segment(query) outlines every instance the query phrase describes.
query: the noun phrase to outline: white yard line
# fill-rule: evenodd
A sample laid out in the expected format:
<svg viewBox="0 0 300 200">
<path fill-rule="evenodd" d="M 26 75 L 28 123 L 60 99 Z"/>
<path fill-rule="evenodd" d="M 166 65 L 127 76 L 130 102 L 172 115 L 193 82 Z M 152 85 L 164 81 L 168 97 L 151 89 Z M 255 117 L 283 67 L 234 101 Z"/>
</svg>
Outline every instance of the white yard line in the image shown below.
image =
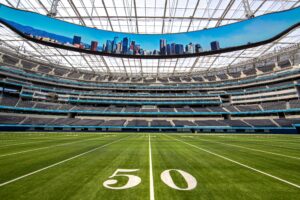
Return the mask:
<svg viewBox="0 0 300 200">
<path fill-rule="evenodd" d="M 199 140 L 205 141 L 213 143 L 221 144 L 225 145 L 230 146 L 241 148 L 253 151 L 261 152 L 269 154 L 271 154 L 275 155 L 289 158 L 296 159 L 300 160 L 300 157 L 296 157 L 283 154 L 272 152 L 256 149 L 242 146 L 238 145 L 231 144 L 220 142 L 208 140 L 202 139 L 200 138 L 196 138 Z"/>
<path fill-rule="evenodd" d="M 151 141 L 150 134 L 148 135 L 149 139 L 149 172 L 150 188 L 150 200 L 154 200 L 155 199 L 154 190 L 153 172 L 152 161 L 152 156 Z"/>
<path fill-rule="evenodd" d="M 16 178 L 10 180 L 2 183 L 0 183 L 0 187 L 2 187 L 6 185 L 14 182 L 27 177 L 35 174 L 48 169 L 64 163 L 66 162 L 74 159 L 85 155 L 89 153 L 93 152 L 97 150 L 105 147 L 112 144 L 120 141 L 125 139 L 129 137 L 128 135 L 127 137 L 119 139 L 114 141 L 101 146 L 97 147 L 85 152 L 69 158 L 53 164 L 48 166 L 35 171 L 29 173 Z"/>
<path fill-rule="evenodd" d="M 234 160 L 233 160 L 229 158 L 213 152 L 202 148 L 184 141 L 177 139 L 173 137 L 167 136 L 175 140 L 176 140 L 190 146 L 198 149 L 205 152 L 221 158 L 236 164 L 242 166 L 251 170 L 267 176 L 282 182 L 295 187 L 299 189 L 300 189 L 300 185 L 296 184 L 286 180 L 270 174 L 252 167 Z"/>
<path fill-rule="evenodd" d="M 90 140 L 94 140 L 97 138 L 88 138 L 90 139 L 79 140 L 78 142 L 78 140 L 71 142 L 60 144 L 54 145 L 43 147 L 32 149 L 21 151 L 12 153 L 4 154 L 0 155 L 0 158 L 3 157 L 14 155 L 19 154 L 30 152 L 40 150 L 54 147 L 63 146 L 75 143 L 77 143 Z"/>
</svg>

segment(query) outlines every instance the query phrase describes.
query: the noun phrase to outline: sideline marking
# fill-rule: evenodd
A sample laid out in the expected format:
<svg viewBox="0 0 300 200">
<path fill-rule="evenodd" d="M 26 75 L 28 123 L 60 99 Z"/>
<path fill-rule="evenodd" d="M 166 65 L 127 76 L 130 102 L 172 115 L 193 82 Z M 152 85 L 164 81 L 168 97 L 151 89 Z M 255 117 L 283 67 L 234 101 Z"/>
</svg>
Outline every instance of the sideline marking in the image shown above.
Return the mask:
<svg viewBox="0 0 300 200">
<path fill-rule="evenodd" d="M 198 140 L 205 141 L 213 143 L 221 144 L 225 145 L 230 146 L 241 148 L 254 151 L 266 153 L 280 156 L 289 158 L 296 159 L 300 160 L 300 157 L 288 156 L 288 155 L 272 152 L 262 150 L 253 148 L 246 147 L 238 145 L 230 144 L 225 143 L 221 142 L 214 141 L 202 139 L 201 138 L 197 138 Z"/>
<path fill-rule="evenodd" d="M 153 172 L 152 161 L 152 157 L 151 142 L 150 134 L 148 135 L 149 141 L 149 169 L 150 173 L 149 174 L 150 178 L 149 176 L 150 184 L 150 200 L 154 200 L 155 199 L 154 190 Z"/>
<path fill-rule="evenodd" d="M 107 146 L 120 141 L 125 139 L 129 137 L 128 135 L 127 137 L 119 139 L 101 146 L 97 147 L 85 152 L 72 157 L 66 159 L 53 164 L 48 166 L 35 171 L 29 173 L 21 176 L 14 179 L 12 179 L 3 183 L 0 183 L 0 187 L 4 186 L 11 183 L 19 180 L 24 178 L 35 174 L 48 169 L 64 163 L 66 162 L 74 159 L 85 155 Z"/>
<path fill-rule="evenodd" d="M 94 140 L 98 138 L 87 138 L 89 139 L 79 140 L 78 142 L 78 140 L 71 142 L 64 143 L 56 145 L 52 145 L 44 147 L 37 148 L 35 149 L 31 149 L 17 152 L 6 154 L 4 154 L 0 155 L 0 159 L 2 157 L 4 157 L 12 155 L 20 154 L 29 152 L 33 151 L 37 151 L 38 150 L 50 148 L 54 147 L 63 146 L 75 143 L 84 142 L 82 141 Z"/>
<path fill-rule="evenodd" d="M 231 162 L 244 167 L 254 171 L 262 174 L 272 178 L 280 181 L 284 183 L 288 184 L 297 188 L 300 189 L 300 185 L 298 185 L 294 183 L 288 181 L 278 177 L 262 171 L 255 168 L 249 166 L 245 164 L 243 164 L 239 162 L 226 157 L 210 151 L 197 146 L 186 142 L 175 138 L 170 136 L 166 136 L 172 138 L 174 140 L 176 140 L 185 144 L 193 147 L 205 152 L 216 156 L 224 159 Z"/>
</svg>

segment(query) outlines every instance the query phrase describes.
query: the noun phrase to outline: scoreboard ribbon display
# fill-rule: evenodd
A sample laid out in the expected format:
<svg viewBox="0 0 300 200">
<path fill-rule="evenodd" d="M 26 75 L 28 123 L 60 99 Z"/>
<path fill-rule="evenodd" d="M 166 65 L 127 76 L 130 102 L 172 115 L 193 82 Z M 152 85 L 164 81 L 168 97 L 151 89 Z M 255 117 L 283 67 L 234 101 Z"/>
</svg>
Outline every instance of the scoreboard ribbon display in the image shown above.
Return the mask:
<svg viewBox="0 0 300 200">
<path fill-rule="evenodd" d="M 0 4 L 0 22 L 21 36 L 31 41 L 58 48 L 98 55 L 131 58 L 178 58 L 217 54 L 234 51 L 266 44 L 276 40 L 298 26 L 300 22 L 300 7 L 295 8 L 288 10 L 268 14 L 223 26 L 195 31 L 181 33 L 161 34 L 141 34 L 117 32 L 110 31 L 87 27 L 78 25 L 32 12 L 13 8 Z"/>
</svg>

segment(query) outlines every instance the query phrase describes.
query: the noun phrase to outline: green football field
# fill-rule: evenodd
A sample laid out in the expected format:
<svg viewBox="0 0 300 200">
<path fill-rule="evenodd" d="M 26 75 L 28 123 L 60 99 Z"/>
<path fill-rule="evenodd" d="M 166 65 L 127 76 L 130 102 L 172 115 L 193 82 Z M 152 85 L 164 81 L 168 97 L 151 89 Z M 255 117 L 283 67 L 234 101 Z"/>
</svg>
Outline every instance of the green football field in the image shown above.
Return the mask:
<svg viewBox="0 0 300 200">
<path fill-rule="evenodd" d="M 238 135 L 220 134 L 210 135 L 138 133 L 132 134 L 98 133 L 0 133 L 0 200 L 48 200 L 77 199 L 86 200 L 95 199 L 108 200 L 112 199 L 119 200 L 147 199 L 151 200 L 214 199 L 230 200 L 241 199 L 274 199 L 295 200 L 300 199 L 300 135 Z"/>
</svg>

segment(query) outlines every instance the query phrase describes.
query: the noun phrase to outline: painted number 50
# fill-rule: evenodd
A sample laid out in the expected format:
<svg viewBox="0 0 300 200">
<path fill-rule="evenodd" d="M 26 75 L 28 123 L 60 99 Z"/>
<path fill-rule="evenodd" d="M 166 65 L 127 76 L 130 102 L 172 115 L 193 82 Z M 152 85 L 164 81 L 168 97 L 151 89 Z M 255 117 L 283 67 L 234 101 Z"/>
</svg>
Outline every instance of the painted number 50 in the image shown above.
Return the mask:
<svg viewBox="0 0 300 200">
<path fill-rule="evenodd" d="M 164 183 L 171 188 L 178 190 L 188 191 L 189 190 L 193 190 L 197 185 L 197 180 L 190 174 L 184 171 L 176 169 L 170 169 L 162 172 L 160 177 L 163 183 Z M 140 184 L 141 182 L 141 178 L 135 175 L 131 175 L 126 173 L 136 172 L 140 170 L 138 169 L 117 169 L 109 178 L 111 179 L 104 181 L 103 186 L 109 189 L 111 189 L 118 190 L 131 188 L 136 186 Z M 182 187 L 178 187 L 174 182 L 172 177 L 170 173 L 172 171 L 179 173 L 182 177 L 183 177 L 187 184 L 187 187 L 183 188 Z M 123 186 L 114 186 L 119 182 L 114 178 L 116 177 L 127 177 L 128 179 L 127 183 Z"/>
</svg>

